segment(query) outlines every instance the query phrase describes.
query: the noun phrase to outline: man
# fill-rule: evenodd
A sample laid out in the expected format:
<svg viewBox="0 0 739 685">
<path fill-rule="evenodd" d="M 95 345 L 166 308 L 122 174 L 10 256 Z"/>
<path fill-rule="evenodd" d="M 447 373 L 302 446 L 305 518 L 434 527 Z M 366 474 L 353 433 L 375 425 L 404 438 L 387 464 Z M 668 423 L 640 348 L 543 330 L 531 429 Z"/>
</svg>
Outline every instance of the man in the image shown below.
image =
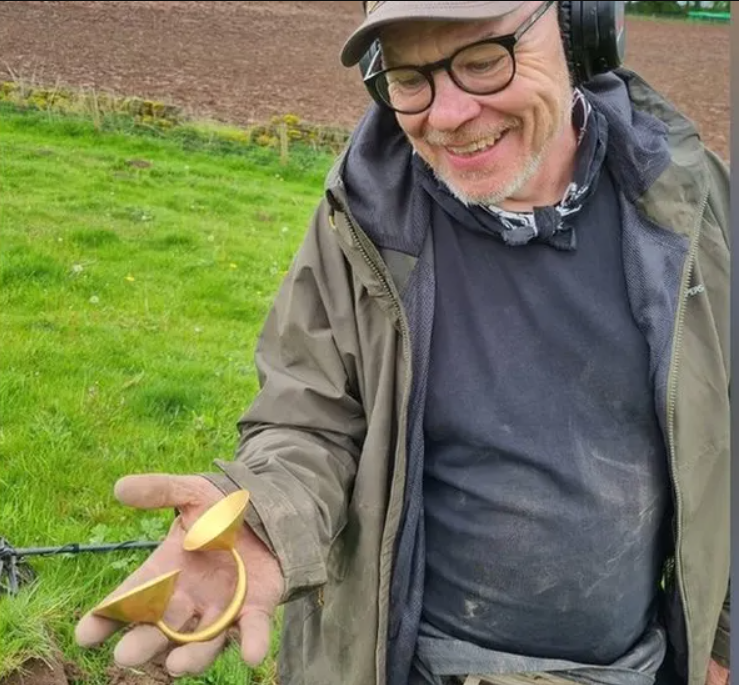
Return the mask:
<svg viewBox="0 0 739 685">
<path fill-rule="evenodd" d="M 257 350 L 261 391 L 241 422 L 237 458 L 205 476 L 131 476 L 116 484 L 120 501 L 138 507 L 176 507 L 180 513 L 167 540 L 117 592 L 174 567 L 183 569 L 166 618 L 172 627 L 206 627 L 220 614 L 233 592 L 233 561 L 182 553 L 182 534 L 205 508 L 233 489 L 247 488 L 252 500 L 236 545 L 250 574 L 247 599 L 238 621 L 244 659 L 253 665 L 267 655 L 272 615 L 284 603 L 280 684 L 331 685 L 489 683 L 719 684 L 728 680 L 728 519 L 728 181 L 725 169 L 685 118 L 635 75 L 622 69 L 574 85 L 555 2 L 374 2 L 341 56 L 346 66 L 356 65 L 377 36 L 381 43 L 365 79 L 378 104 L 370 109 L 328 179 L 324 198 L 268 318 Z M 166 666 L 176 675 L 201 671 L 213 661 L 226 638 L 173 648 L 155 627 L 144 625 L 127 632 L 115 649 L 118 663 L 135 666 L 170 648 Z M 77 627 L 80 644 L 99 644 L 119 626 L 89 615 Z"/>
</svg>

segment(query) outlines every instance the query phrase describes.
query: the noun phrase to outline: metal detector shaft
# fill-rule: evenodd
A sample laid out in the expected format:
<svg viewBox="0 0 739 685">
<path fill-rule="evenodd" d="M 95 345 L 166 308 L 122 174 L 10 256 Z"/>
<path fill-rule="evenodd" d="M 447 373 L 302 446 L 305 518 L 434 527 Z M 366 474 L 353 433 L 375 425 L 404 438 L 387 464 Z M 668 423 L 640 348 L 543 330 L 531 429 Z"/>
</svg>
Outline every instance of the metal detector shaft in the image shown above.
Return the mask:
<svg viewBox="0 0 739 685">
<path fill-rule="evenodd" d="M 147 549 L 156 547 L 161 543 L 157 542 L 142 541 L 144 542 L 127 542 L 111 544 L 87 545 L 83 545 L 75 543 L 71 543 L 61 546 L 49 547 L 12 548 L 13 556 L 20 557 L 38 555 L 48 555 L 68 553 L 97 552 L 103 552 L 118 551 L 126 549 Z M 2 556 L 2 551 L 0 548 L 0 556 Z"/>
<path fill-rule="evenodd" d="M 161 542 L 156 541 L 128 541 L 119 543 L 99 544 L 86 544 L 70 543 L 59 546 L 51 546 L 20 548 L 15 548 L 7 542 L 4 538 L 0 537 L 0 594 L 7 592 L 12 595 L 16 594 L 22 581 L 26 582 L 34 576 L 31 568 L 23 563 L 23 558 L 29 556 L 44 556 L 69 553 L 73 554 L 88 552 L 111 552 L 127 550 L 156 548 Z"/>
</svg>

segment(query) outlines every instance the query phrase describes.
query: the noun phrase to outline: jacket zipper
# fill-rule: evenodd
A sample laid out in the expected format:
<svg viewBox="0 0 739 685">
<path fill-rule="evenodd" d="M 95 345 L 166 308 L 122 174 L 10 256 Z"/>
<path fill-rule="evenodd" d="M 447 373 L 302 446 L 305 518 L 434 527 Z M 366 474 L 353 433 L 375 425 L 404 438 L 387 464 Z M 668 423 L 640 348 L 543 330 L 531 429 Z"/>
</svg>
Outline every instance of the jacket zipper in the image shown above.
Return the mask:
<svg viewBox="0 0 739 685">
<path fill-rule="evenodd" d="M 671 473 L 676 505 L 675 575 L 681 607 L 685 624 L 686 654 L 689 682 L 690 680 L 690 630 L 687 609 L 685 599 L 685 591 L 680 558 L 681 554 L 682 534 L 681 518 L 682 514 L 682 497 L 677 477 L 675 441 L 675 410 L 677 389 L 676 374 L 679 363 L 682 344 L 685 309 L 687 302 L 687 288 L 691 281 L 704 212 L 707 205 L 709 192 L 707 187 L 703 196 L 693 237 L 690 245 L 686 270 L 680 286 L 675 351 L 671 362 L 670 375 L 670 385 L 667 401 L 667 418 Z"/>
<path fill-rule="evenodd" d="M 390 298 L 400 325 L 400 331 L 402 342 L 403 355 L 408 363 L 407 381 L 403 390 L 403 397 L 404 415 L 407 414 L 412 374 L 411 365 L 410 333 L 405 315 L 389 281 L 365 245 L 365 239 L 356 225 L 347 208 L 342 206 L 341 210 L 345 217 L 354 243 L 358 248 L 364 260 L 381 283 L 384 290 Z M 386 674 L 378 670 L 376 683 L 380 685 L 386 682 Z M 329 223 L 336 230 L 333 207 L 329 212 Z M 389 609 L 387 620 L 389 621 Z"/>
<path fill-rule="evenodd" d="M 374 274 L 382 284 L 385 291 L 389 296 L 393 304 L 394 309 L 400 323 L 403 342 L 404 352 L 410 352 L 406 346 L 408 342 L 407 329 L 407 324 L 401 307 L 386 276 L 378 266 L 373 258 L 365 246 L 364 239 L 360 234 L 353 220 L 347 211 L 343 211 L 354 242 L 357 246 L 363 258 Z M 329 214 L 329 221 L 333 228 L 337 228 L 334 221 L 333 210 Z"/>
</svg>

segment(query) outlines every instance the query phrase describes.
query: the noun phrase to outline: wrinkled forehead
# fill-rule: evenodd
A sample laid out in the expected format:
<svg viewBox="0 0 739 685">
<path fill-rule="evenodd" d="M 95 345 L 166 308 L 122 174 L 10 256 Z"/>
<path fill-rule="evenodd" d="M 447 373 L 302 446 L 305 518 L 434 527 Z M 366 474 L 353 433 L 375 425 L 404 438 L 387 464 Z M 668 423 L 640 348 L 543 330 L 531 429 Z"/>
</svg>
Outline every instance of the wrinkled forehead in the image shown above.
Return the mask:
<svg viewBox="0 0 739 685">
<path fill-rule="evenodd" d="M 454 21 L 432 20 L 409 21 L 390 25 L 383 28 L 379 35 L 383 53 L 383 60 L 386 66 L 394 64 L 423 63 L 437 60 L 450 54 L 460 47 L 481 39 L 513 33 L 527 15 L 528 5 L 537 3 L 524 3 L 522 8 L 503 17 L 487 20 L 478 20 L 466 22 Z"/>
</svg>

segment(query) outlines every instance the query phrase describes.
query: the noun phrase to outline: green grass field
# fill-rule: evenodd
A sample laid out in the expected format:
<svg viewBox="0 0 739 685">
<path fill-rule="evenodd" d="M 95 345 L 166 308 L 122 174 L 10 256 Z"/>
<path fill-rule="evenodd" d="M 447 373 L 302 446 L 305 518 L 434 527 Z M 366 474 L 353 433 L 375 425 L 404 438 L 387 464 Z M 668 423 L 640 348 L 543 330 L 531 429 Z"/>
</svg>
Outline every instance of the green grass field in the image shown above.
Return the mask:
<svg viewBox="0 0 739 685">
<path fill-rule="evenodd" d="M 188 473 L 212 469 L 212 459 L 231 457 L 236 437 L 235 423 L 257 390 L 252 355 L 258 332 L 276 289 L 299 244 L 319 195 L 332 156 L 313 152 L 293 153 L 285 166 L 271 150 L 244 146 L 227 151 L 192 138 L 101 132 L 89 121 L 0 108 L 0 309 L 0 535 L 17 547 L 162 538 L 172 512 L 142 512 L 123 508 L 112 497 L 113 483 L 124 474 L 152 471 Z M 75 621 L 142 561 L 146 551 L 30 558 L 38 579 L 15 597 L 0 596 L 0 681 L 30 657 L 48 656 L 57 648 L 82 671 L 85 684 L 107 683 L 113 643 L 100 651 L 79 651 L 71 638 Z M 245 682 L 239 654 L 232 649 L 205 676 L 181 681 L 187 684 Z M 273 661 L 253 673 L 251 683 L 270 683 Z"/>
</svg>

